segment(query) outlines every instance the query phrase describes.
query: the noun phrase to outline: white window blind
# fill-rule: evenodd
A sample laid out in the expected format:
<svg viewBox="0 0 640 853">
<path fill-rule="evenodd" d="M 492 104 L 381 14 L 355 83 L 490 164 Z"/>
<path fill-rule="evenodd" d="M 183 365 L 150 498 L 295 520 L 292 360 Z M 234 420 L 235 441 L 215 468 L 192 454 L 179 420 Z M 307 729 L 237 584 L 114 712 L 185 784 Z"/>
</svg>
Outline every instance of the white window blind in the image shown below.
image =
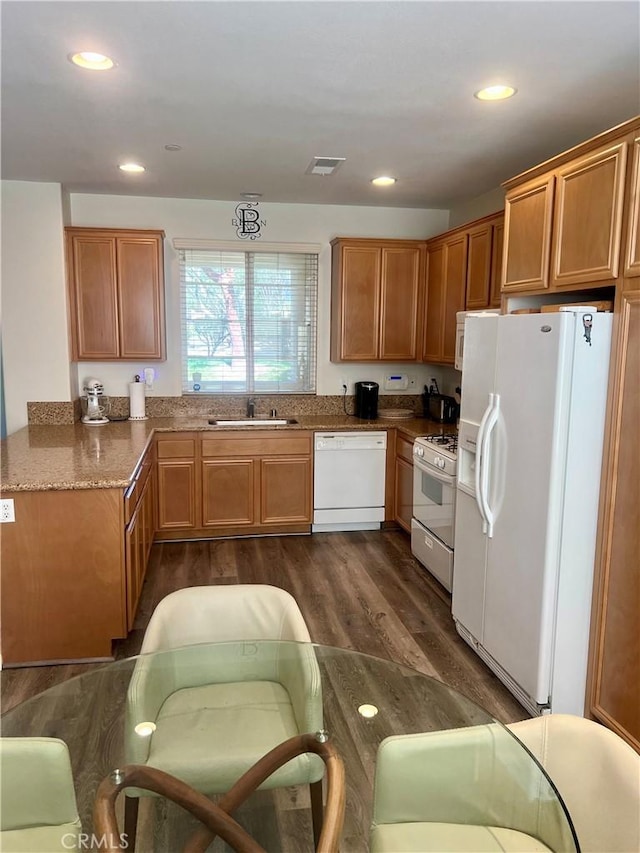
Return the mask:
<svg viewBox="0 0 640 853">
<path fill-rule="evenodd" d="M 183 248 L 179 250 L 180 261 L 183 393 L 307 393 L 315 391 L 318 253 L 257 251 L 253 245 L 251 251 L 234 251 L 225 249 Z"/>
</svg>

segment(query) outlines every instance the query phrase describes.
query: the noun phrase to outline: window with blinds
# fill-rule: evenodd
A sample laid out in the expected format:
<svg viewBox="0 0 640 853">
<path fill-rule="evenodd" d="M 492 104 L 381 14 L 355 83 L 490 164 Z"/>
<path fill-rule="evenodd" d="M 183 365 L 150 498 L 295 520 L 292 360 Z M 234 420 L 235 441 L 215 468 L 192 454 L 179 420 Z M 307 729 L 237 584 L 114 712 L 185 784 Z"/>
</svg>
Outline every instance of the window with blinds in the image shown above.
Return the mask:
<svg viewBox="0 0 640 853">
<path fill-rule="evenodd" d="M 180 252 L 183 393 L 307 393 L 315 391 L 318 257 L 316 253 L 290 252 L 233 251 L 183 247 Z"/>
</svg>

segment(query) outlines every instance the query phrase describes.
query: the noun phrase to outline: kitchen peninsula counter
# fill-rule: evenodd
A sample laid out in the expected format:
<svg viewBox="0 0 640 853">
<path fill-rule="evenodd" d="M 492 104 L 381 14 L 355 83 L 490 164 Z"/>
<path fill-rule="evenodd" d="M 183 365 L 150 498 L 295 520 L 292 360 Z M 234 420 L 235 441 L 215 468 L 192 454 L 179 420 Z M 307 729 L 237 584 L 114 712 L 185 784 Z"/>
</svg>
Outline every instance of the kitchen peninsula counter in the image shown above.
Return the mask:
<svg viewBox="0 0 640 853">
<path fill-rule="evenodd" d="M 416 436 L 455 429 L 425 419 L 360 421 L 343 414 L 297 415 L 298 423 L 279 426 L 233 428 L 209 424 L 206 416 L 155 417 L 140 421 L 115 421 L 101 426 L 31 424 L 0 443 L 2 495 L 13 502 L 15 523 L 5 525 L 2 534 L 3 592 L 0 618 L 4 664 L 12 665 L 110 659 L 114 640 L 125 638 L 133 626 L 152 545 L 159 531 L 161 538 L 215 538 L 221 535 L 249 535 L 253 532 L 309 532 L 313 468 L 313 431 L 388 430 L 390 435 L 387 463 L 387 519 L 393 520 L 396 434 L 401 432 L 409 442 Z M 207 477 L 225 467 L 201 456 L 200 437 L 209 454 L 215 454 L 217 444 L 229 444 L 231 458 L 247 442 L 261 461 L 259 466 L 244 453 L 242 464 L 256 467 L 262 498 L 257 503 L 249 492 L 247 514 L 259 507 L 248 524 L 215 524 L 216 488 Z"/>
<path fill-rule="evenodd" d="M 101 426 L 89 426 L 79 422 L 67 425 L 29 425 L 0 442 L 0 484 L 3 492 L 128 488 L 138 464 L 156 432 L 211 432 L 229 431 L 231 427 L 208 424 L 207 418 L 198 417 L 159 417 L 138 421 L 111 422 Z M 298 423 L 284 426 L 257 426 L 234 428 L 244 431 L 282 430 L 291 431 L 299 430 L 326 431 L 396 429 L 411 440 L 418 436 L 438 432 L 449 433 L 457 431 L 455 425 L 442 425 L 426 418 L 416 417 L 405 420 L 378 419 L 367 422 L 347 415 L 322 414 L 297 416 Z"/>
</svg>

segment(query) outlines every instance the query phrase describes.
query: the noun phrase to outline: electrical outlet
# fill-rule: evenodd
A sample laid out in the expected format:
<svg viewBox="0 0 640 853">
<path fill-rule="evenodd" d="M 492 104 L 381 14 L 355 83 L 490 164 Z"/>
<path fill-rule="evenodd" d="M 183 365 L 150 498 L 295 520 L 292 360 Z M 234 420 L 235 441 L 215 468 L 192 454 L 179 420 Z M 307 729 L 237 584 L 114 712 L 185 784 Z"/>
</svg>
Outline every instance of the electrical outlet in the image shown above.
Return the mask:
<svg viewBox="0 0 640 853">
<path fill-rule="evenodd" d="M 340 389 L 343 394 L 348 392 L 348 384 L 345 378 L 343 376 L 340 381 Z"/>
<path fill-rule="evenodd" d="M 15 518 L 14 499 L 2 499 L 0 502 L 0 523 L 11 522 L 15 522 Z"/>
</svg>

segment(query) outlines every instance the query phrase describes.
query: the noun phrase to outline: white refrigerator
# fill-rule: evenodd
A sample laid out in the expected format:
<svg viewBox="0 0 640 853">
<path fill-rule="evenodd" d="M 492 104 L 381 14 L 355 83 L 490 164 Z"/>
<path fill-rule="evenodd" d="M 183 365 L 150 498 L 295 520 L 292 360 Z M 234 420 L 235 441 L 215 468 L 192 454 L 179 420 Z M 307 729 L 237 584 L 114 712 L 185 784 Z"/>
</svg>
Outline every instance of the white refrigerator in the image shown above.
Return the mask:
<svg viewBox="0 0 640 853">
<path fill-rule="evenodd" d="M 581 307 L 528 315 L 470 315 L 466 320 L 458 458 L 452 608 L 457 630 L 531 713 L 584 713 L 590 614 L 612 323 L 612 315 Z"/>
</svg>

